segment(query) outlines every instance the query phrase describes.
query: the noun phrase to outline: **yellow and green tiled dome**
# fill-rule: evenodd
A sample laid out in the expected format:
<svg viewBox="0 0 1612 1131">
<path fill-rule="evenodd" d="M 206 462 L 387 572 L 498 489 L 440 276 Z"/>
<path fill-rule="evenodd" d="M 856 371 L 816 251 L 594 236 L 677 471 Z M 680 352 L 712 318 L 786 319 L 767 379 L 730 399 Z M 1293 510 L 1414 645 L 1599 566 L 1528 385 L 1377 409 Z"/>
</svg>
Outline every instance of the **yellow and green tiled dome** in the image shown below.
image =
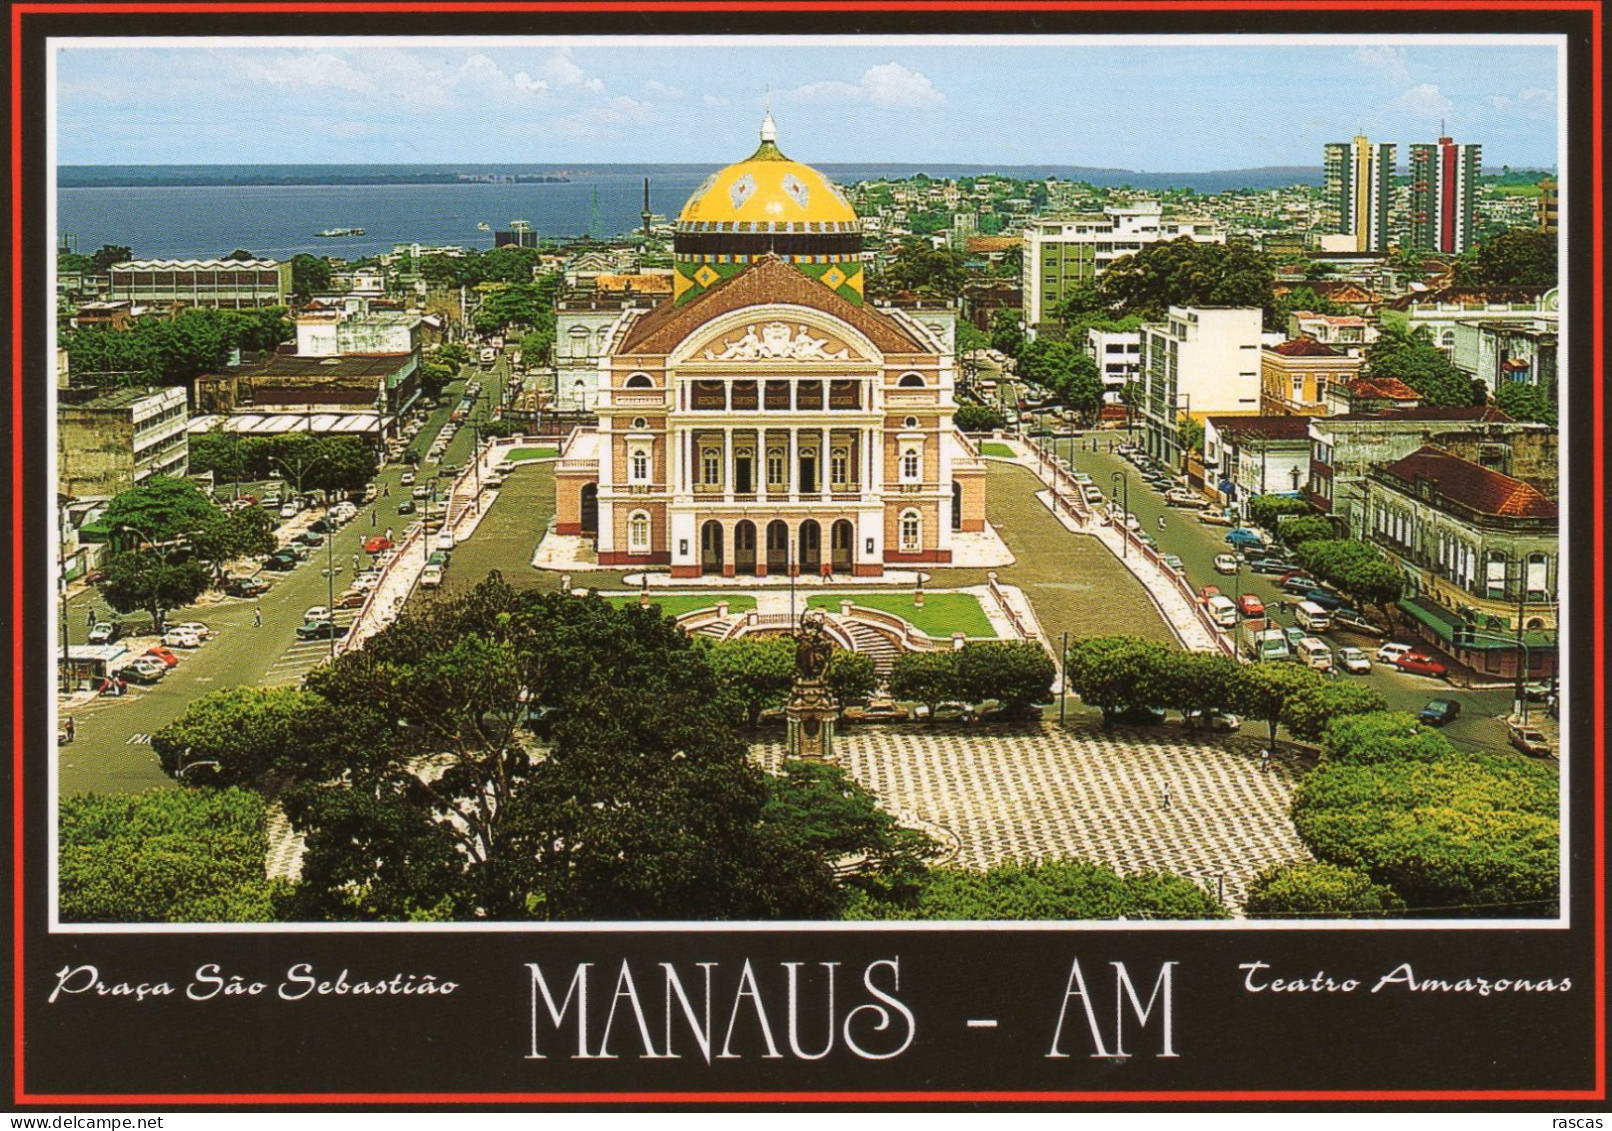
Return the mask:
<svg viewBox="0 0 1612 1131">
<path fill-rule="evenodd" d="M 723 279 L 737 275 L 761 255 L 774 254 L 848 299 L 861 303 L 863 292 L 861 223 L 844 194 L 822 172 L 784 157 L 777 147 L 775 127 L 769 111 L 762 124 L 760 147 L 748 158 L 714 174 L 687 200 L 674 230 L 675 300 L 686 301 Z"/>
</svg>

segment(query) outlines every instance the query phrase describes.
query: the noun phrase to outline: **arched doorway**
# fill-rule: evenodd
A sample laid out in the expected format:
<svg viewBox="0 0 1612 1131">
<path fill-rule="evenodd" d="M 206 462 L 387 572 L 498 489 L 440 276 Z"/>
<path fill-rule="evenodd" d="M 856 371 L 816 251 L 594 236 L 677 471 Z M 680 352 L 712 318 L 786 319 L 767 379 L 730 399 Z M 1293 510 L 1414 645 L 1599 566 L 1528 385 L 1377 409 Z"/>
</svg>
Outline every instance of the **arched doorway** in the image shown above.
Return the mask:
<svg viewBox="0 0 1612 1131">
<path fill-rule="evenodd" d="M 598 489 L 595 483 L 586 483 L 581 490 L 579 521 L 582 535 L 587 536 L 596 536 L 598 528 Z"/>
<path fill-rule="evenodd" d="M 835 572 L 848 573 L 852 571 L 854 529 L 850 521 L 842 519 L 834 522 L 831 528 L 831 563 Z"/>
<path fill-rule="evenodd" d="M 721 573 L 724 560 L 723 552 L 724 542 L 723 528 L 719 522 L 712 520 L 705 523 L 701 529 L 700 545 L 702 573 Z"/>
<path fill-rule="evenodd" d="M 962 491 L 961 484 L 954 480 L 951 488 L 952 498 L 951 529 L 955 531 L 962 531 Z"/>
<path fill-rule="evenodd" d="M 789 535 L 787 523 L 782 520 L 772 520 L 766 528 L 766 564 L 769 575 L 782 575 L 787 568 L 789 559 Z"/>
<path fill-rule="evenodd" d="M 821 529 L 817 520 L 807 519 L 799 526 L 799 547 L 798 558 L 803 573 L 814 574 L 821 569 Z"/>
<path fill-rule="evenodd" d="M 746 519 L 735 525 L 733 540 L 733 549 L 736 574 L 754 575 L 756 566 L 756 530 L 754 524 Z"/>
</svg>

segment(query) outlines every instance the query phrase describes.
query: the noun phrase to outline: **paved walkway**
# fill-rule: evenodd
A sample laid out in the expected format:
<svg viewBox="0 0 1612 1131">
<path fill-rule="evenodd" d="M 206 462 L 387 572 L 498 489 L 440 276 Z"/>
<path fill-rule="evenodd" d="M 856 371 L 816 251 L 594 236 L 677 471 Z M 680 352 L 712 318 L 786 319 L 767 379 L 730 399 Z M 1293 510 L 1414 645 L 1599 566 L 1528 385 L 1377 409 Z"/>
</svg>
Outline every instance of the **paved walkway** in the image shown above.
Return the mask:
<svg viewBox="0 0 1612 1131">
<path fill-rule="evenodd" d="M 1082 718 L 1063 730 L 1051 722 L 1003 732 L 927 725 L 842 727 L 836 735 L 836 753 L 854 778 L 875 793 L 884 809 L 945 829 L 956 844 L 954 862 L 975 870 L 1010 861 L 1077 859 L 1110 865 L 1122 873 L 1167 870 L 1194 880 L 1213 894 L 1223 881 L 1225 903 L 1238 913 L 1254 875 L 1269 865 L 1309 859 L 1287 817 L 1292 791 L 1302 771 L 1297 763 L 1280 760 L 1261 773 L 1257 737 L 1202 738 L 1174 728 L 1104 728 Z M 764 765 L 775 770 L 785 753 L 781 741 L 753 748 Z"/>
</svg>

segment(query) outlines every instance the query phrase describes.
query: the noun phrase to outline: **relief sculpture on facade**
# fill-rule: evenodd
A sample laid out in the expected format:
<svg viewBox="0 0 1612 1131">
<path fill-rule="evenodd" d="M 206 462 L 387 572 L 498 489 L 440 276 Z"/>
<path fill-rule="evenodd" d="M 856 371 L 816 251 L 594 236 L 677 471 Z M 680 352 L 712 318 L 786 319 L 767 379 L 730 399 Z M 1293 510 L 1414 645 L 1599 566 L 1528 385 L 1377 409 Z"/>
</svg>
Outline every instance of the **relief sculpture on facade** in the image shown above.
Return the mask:
<svg viewBox="0 0 1612 1131">
<path fill-rule="evenodd" d="M 779 359 L 840 361 L 849 359 L 849 349 L 826 338 L 813 337 L 810 327 L 799 323 L 793 328 L 782 320 L 764 323 L 758 332 L 757 325 L 747 325 L 743 335 L 735 339 L 724 339 L 720 353 L 715 346 L 703 350 L 703 359 L 717 361 Z"/>
</svg>

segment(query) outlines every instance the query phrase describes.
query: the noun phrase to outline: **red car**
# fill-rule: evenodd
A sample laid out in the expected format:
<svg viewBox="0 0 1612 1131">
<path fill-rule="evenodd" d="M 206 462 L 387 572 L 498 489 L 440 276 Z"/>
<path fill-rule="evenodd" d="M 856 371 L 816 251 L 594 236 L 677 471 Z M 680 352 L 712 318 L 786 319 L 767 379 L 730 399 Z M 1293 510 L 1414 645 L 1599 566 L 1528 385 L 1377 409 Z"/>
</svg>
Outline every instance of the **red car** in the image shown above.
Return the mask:
<svg viewBox="0 0 1612 1131">
<path fill-rule="evenodd" d="M 365 552 L 371 554 L 377 554 L 393 548 L 394 543 L 383 535 L 378 535 L 367 540 L 364 545 Z"/>
<path fill-rule="evenodd" d="M 146 650 L 145 655 L 155 657 L 161 660 L 165 666 L 170 668 L 175 667 L 179 664 L 179 657 L 165 646 L 157 645 Z"/>
<path fill-rule="evenodd" d="M 1197 595 L 1200 603 L 1207 603 L 1213 597 L 1220 595 L 1220 591 L 1217 586 L 1210 585 L 1199 588 Z"/>
<path fill-rule="evenodd" d="M 1265 613 L 1265 608 L 1260 598 L 1253 594 L 1242 594 L 1238 600 L 1239 608 L 1243 615 L 1250 617 L 1263 617 Z"/>
<path fill-rule="evenodd" d="M 1400 656 L 1394 663 L 1402 671 L 1442 678 L 1447 675 L 1447 667 L 1424 652 L 1410 652 Z"/>
</svg>

